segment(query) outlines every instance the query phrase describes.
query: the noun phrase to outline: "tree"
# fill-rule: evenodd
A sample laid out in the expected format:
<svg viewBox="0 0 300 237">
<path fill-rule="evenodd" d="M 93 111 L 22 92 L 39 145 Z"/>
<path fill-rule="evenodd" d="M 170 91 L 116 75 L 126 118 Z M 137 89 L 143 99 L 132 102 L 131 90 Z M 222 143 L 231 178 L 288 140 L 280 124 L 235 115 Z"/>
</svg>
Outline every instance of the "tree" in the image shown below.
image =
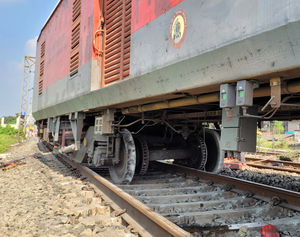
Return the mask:
<svg viewBox="0 0 300 237">
<path fill-rule="evenodd" d="M 274 134 L 278 135 L 282 134 L 284 130 L 283 123 L 282 121 L 274 121 L 274 125 L 273 130 Z"/>
</svg>

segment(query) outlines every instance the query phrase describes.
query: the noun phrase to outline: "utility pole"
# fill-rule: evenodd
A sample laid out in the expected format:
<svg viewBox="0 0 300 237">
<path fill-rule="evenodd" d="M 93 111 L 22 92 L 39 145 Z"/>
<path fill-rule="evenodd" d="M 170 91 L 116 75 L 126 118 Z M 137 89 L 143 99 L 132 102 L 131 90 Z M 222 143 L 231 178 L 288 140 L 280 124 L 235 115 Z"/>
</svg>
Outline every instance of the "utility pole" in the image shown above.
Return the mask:
<svg viewBox="0 0 300 237">
<path fill-rule="evenodd" d="M 27 120 L 28 122 L 26 123 L 30 126 L 34 125 L 32 123 L 32 98 L 30 98 L 30 102 L 29 113 Z"/>
<path fill-rule="evenodd" d="M 24 132 L 25 133 L 26 126 L 26 122 L 28 103 L 28 95 L 30 90 L 29 85 L 30 87 L 30 75 L 32 66 L 35 64 L 35 57 L 29 56 L 25 56 L 24 61 L 23 78 L 21 94 L 21 99 L 20 110 L 19 117 L 20 115 L 18 130 L 18 142 L 20 142 L 20 130 L 22 126 Z"/>
</svg>

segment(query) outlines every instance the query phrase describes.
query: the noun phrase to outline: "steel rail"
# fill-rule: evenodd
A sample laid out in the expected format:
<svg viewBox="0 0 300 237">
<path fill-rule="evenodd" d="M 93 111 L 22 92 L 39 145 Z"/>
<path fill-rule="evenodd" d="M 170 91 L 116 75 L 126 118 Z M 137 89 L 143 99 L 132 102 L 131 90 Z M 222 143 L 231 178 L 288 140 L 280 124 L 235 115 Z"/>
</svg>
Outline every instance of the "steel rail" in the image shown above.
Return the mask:
<svg viewBox="0 0 300 237">
<path fill-rule="evenodd" d="M 259 168 L 271 169 L 281 171 L 288 172 L 292 172 L 300 174 L 300 170 L 297 170 L 289 168 L 278 167 L 274 166 L 270 166 L 259 164 L 247 164 L 247 165 L 252 167 Z"/>
<path fill-rule="evenodd" d="M 272 169 L 274 170 L 283 171 L 292 172 L 300 174 L 300 163 L 284 161 L 272 160 L 274 159 L 266 160 L 258 158 L 247 158 L 246 156 L 246 162 L 248 166 L 250 166 L 258 168 Z M 274 162 L 279 163 L 284 165 L 286 167 L 269 166 L 265 164 L 271 163 L 269 162 Z M 291 166 L 295 168 L 296 169 L 291 168 L 287 168 L 286 166 Z M 255 163 L 247 163 L 249 162 L 257 162 Z"/>
<path fill-rule="evenodd" d="M 261 163 L 260 162 L 264 163 L 268 163 L 272 162 L 281 163 L 286 166 L 292 166 L 296 168 L 299 168 L 300 170 L 300 163 L 296 162 L 291 162 L 287 161 L 277 160 L 272 159 L 266 160 L 261 158 L 251 157 L 245 157 L 246 161 L 255 162 Z"/>
<path fill-rule="evenodd" d="M 288 207 L 298 211 L 300 210 L 300 193 L 278 188 L 273 187 L 262 184 L 257 183 L 239 179 L 220 175 L 211 173 L 209 173 L 194 169 L 180 166 L 179 165 L 169 164 L 165 162 L 160 161 L 156 161 L 155 165 L 166 170 L 170 170 L 186 174 L 197 177 L 200 181 L 204 182 L 208 180 L 214 183 L 221 185 L 225 188 L 231 189 L 232 191 L 240 193 L 246 192 L 251 193 L 258 198 L 266 201 L 271 202 L 274 197 L 279 199 L 281 201 L 280 205 Z"/>
<path fill-rule="evenodd" d="M 93 171 L 88 168 L 83 166 L 75 162 L 70 158 L 62 155 L 59 157 L 75 168 L 77 168 L 80 173 L 89 179 L 91 183 L 99 189 L 105 195 L 120 208 L 125 209 L 127 214 L 147 232 L 153 236 L 162 236 L 189 237 L 193 236 L 191 234 L 185 231 L 148 207 L 144 204 L 137 200 L 127 193 Z M 142 236 L 144 234 L 140 233 Z"/>
</svg>

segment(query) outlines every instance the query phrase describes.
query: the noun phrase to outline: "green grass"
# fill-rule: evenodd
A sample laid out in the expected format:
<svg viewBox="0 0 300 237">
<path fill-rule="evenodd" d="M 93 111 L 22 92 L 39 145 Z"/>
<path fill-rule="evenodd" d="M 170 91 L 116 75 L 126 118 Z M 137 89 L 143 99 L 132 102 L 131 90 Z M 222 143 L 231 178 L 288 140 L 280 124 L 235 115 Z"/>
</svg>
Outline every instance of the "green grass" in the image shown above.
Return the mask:
<svg viewBox="0 0 300 237">
<path fill-rule="evenodd" d="M 6 152 L 11 145 L 18 141 L 18 130 L 11 127 L 12 126 L 7 125 L 6 127 L 0 127 L 0 153 Z M 24 134 L 22 130 L 20 132 L 20 136 L 23 140 L 24 137 Z"/>
<path fill-rule="evenodd" d="M 13 144 L 18 141 L 17 135 L 12 135 L 0 134 L 0 153 L 3 153 L 9 150 L 7 149 Z"/>
<path fill-rule="evenodd" d="M 288 145 L 289 145 L 288 142 L 284 141 L 280 141 L 278 140 L 274 142 L 274 150 L 275 149 L 279 149 L 288 150 L 290 149 Z M 273 142 L 271 141 L 269 141 L 265 139 L 260 138 L 260 139 L 257 140 L 257 146 L 268 148 L 273 148 Z"/>
</svg>

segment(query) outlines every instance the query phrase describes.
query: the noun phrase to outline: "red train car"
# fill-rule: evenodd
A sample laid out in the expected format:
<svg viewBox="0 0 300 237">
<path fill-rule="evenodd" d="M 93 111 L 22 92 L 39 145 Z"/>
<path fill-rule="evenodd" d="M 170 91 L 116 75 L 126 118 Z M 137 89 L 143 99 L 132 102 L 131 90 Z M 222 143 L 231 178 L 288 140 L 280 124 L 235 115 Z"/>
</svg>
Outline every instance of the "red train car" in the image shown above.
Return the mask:
<svg viewBox="0 0 300 237">
<path fill-rule="evenodd" d="M 172 159 L 175 163 L 211 172 L 217 172 L 221 169 L 224 156 L 239 157 L 241 152 L 255 151 L 257 121 L 280 118 L 289 110 L 288 119 L 300 117 L 298 109 L 291 94 L 300 92 L 300 62 L 299 35 L 300 24 L 299 1 L 293 0 L 268 1 L 256 0 L 251 1 L 241 0 L 159 0 L 60 0 L 42 29 L 37 44 L 37 54 L 33 106 L 33 113 L 39 127 L 39 137 L 58 146 L 61 152 L 70 154 L 76 161 L 96 166 L 109 166 L 112 179 L 115 183 L 130 183 L 134 175 L 146 174 L 150 161 Z M 265 115 L 260 106 L 268 110 Z"/>
</svg>

